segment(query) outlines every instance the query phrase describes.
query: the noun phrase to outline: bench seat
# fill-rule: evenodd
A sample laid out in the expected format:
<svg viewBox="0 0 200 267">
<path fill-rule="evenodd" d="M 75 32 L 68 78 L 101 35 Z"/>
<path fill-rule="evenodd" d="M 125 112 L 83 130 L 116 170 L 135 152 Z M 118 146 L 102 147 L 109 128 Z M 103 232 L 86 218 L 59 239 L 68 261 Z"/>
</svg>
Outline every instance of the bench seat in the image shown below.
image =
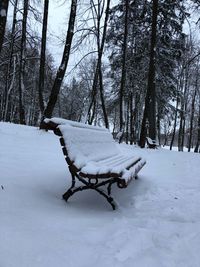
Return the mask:
<svg viewBox="0 0 200 267">
<path fill-rule="evenodd" d="M 92 161 L 87 163 L 80 171 L 80 175 L 84 177 L 90 177 L 90 178 L 98 176 L 99 178 L 103 177 L 104 178 L 117 177 L 122 179 L 125 184 L 128 184 L 130 180 L 136 176 L 138 171 L 139 171 L 139 168 L 145 164 L 144 160 L 140 159 L 142 158 L 140 157 L 133 156 L 127 155 L 128 156 L 122 155 L 119 156 L 115 156 L 109 159 L 96 162 Z"/>
<path fill-rule="evenodd" d="M 146 161 L 139 156 L 135 155 L 134 151 L 129 153 L 122 153 L 112 136 L 109 130 L 102 128 L 57 118 L 44 119 L 44 128 L 48 130 L 53 130 L 55 134 L 60 136 L 60 143 L 62 147 L 62 150 L 72 176 L 72 185 L 68 191 L 63 196 L 66 201 L 74 192 L 83 190 L 83 187 L 75 188 L 75 177 L 84 184 L 86 189 L 90 188 L 95 190 L 106 197 L 114 209 L 115 207 L 113 200 L 114 199 L 110 196 L 111 186 L 115 181 L 120 188 L 125 188 L 132 179 L 136 177 L 140 169 L 145 165 Z M 99 189 L 100 186 L 108 184 L 108 195 L 105 196 L 105 193 Z"/>
</svg>

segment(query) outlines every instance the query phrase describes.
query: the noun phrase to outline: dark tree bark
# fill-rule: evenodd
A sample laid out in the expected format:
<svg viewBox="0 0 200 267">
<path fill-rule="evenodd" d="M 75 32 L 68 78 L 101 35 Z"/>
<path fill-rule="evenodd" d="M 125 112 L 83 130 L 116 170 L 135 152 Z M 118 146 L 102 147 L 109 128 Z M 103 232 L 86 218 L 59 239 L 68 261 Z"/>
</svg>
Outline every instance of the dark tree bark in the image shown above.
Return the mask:
<svg viewBox="0 0 200 267">
<path fill-rule="evenodd" d="M 146 137 L 147 133 L 147 121 L 148 119 L 149 129 L 149 137 L 154 140 L 156 139 L 156 102 L 155 81 L 155 54 L 157 35 L 157 29 L 158 7 L 158 0 L 153 0 L 152 24 L 151 31 L 151 35 L 150 56 L 149 69 L 148 76 L 148 80 L 147 91 L 145 101 L 145 106 L 143 116 L 141 131 L 139 144 L 141 148 L 144 148 L 145 146 Z"/>
<path fill-rule="evenodd" d="M 156 121 L 157 126 L 157 130 L 158 142 L 160 146 L 161 144 L 161 132 L 160 119 L 161 119 L 160 116 L 160 111 L 158 106 L 157 119 L 157 123 Z"/>
<path fill-rule="evenodd" d="M 43 116 L 44 108 L 44 102 L 43 95 L 44 87 L 45 73 L 45 69 L 46 51 L 46 40 L 47 32 L 48 16 L 49 0 L 45 0 L 44 6 L 43 25 L 42 31 L 41 48 L 40 62 L 39 79 L 39 104 L 41 113 Z"/>
<path fill-rule="evenodd" d="M 126 144 L 128 144 L 129 140 L 129 112 L 130 106 L 129 108 L 130 104 L 130 99 L 127 100 L 126 116 Z"/>
<path fill-rule="evenodd" d="M 87 116 L 88 118 L 88 124 L 92 124 L 94 120 L 96 109 L 96 103 L 97 89 L 98 81 L 98 77 L 99 71 L 98 73 L 98 68 L 96 67 L 93 81 L 91 95 L 92 93 L 92 97 L 91 102 L 89 107 Z"/>
<path fill-rule="evenodd" d="M 6 75 L 7 79 L 5 89 L 5 100 L 4 117 L 4 121 L 9 121 L 7 113 L 8 113 L 8 105 L 10 94 L 14 86 L 14 82 L 16 73 L 15 68 L 15 59 L 14 61 L 13 72 L 12 76 L 12 80 L 10 82 L 11 76 L 11 71 L 13 63 L 13 58 L 14 46 L 15 36 L 16 20 L 17 12 L 18 0 L 15 0 L 13 14 L 13 18 L 11 35 L 11 39 L 9 49 L 9 62 Z"/>
<path fill-rule="evenodd" d="M 181 99 L 181 103 L 180 116 L 179 132 L 178 133 L 178 151 L 183 151 L 182 142 L 183 132 L 183 128 L 184 112 L 184 99 Z"/>
<path fill-rule="evenodd" d="M 74 33 L 75 20 L 76 16 L 77 4 L 77 0 L 72 0 L 71 3 L 71 8 L 69 21 L 68 28 L 65 45 L 62 60 L 59 68 L 57 72 L 55 80 L 51 92 L 47 106 L 44 111 L 44 116 L 48 118 L 50 118 L 52 115 L 60 90 L 64 77 L 67 67 L 69 59 L 71 46 Z"/>
<path fill-rule="evenodd" d="M 187 100 L 188 102 L 188 93 L 186 96 L 184 110 L 183 120 L 182 135 L 181 146 L 183 149 L 185 142 L 185 133 L 186 129 L 185 131 L 186 125 L 186 113 L 188 104 Z"/>
<path fill-rule="evenodd" d="M 130 145 L 133 145 L 134 136 L 133 121 L 134 116 L 133 107 L 133 94 L 131 91 L 130 95 L 129 100 L 130 98 Z"/>
<path fill-rule="evenodd" d="M 25 119 L 24 100 L 24 78 L 25 66 L 26 48 L 26 40 L 27 24 L 28 8 L 29 4 L 29 0 L 24 0 L 23 13 L 22 28 L 21 45 L 20 56 L 19 75 L 19 114 L 20 124 L 26 124 Z"/>
<path fill-rule="evenodd" d="M 104 92 L 103 81 L 102 68 L 100 63 L 99 68 L 99 87 L 100 93 L 101 103 L 104 119 L 105 127 L 109 129 L 109 123 L 106 109 L 104 97 Z"/>
<path fill-rule="evenodd" d="M 179 102 L 179 98 L 177 95 L 177 100 L 175 114 L 174 125 L 173 130 L 172 137 L 170 145 L 170 150 L 172 150 L 173 145 L 175 137 L 177 123 L 178 109 Z"/>
<path fill-rule="evenodd" d="M 93 15 L 93 20 L 97 19 L 97 24 L 93 23 L 95 24 L 95 32 L 97 44 L 98 53 L 98 57 L 97 64 L 95 69 L 93 81 L 92 85 L 91 96 L 91 102 L 89 106 L 87 117 L 88 117 L 88 123 L 91 125 L 93 122 L 95 118 L 97 101 L 97 94 L 98 90 L 97 90 L 99 75 L 99 64 L 100 56 L 99 58 L 100 52 L 100 23 L 102 15 L 102 13 L 100 9 L 100 3 L 98 0 L 97 8 L 93 0 L 91 0 L 91 7 Z M 95 19 L 94 13 L 96 14 L 96 18 Z"/>
<path fill-rule="evenodd" d="M 128 24 L 129 18 L 128 13 L 129 15 L 129 0 L 125 0 L 125 14 L 124 29 L 124 33 L 122 51 L 122 67 L 121 78 L 119 95 L 120 111 L 120 132 L 122 133 L 124 132 L 124 98 L 126 83 L 126 67 L 127 49 L 128 30 Z M 120 142 L 121 142 L 123 137 L 123 133 L 119 141 Z"/>
<path fill-rule="evenodd" d="M 197 136 L 197 141 L 194 151 L 196 153 L 200 152 L 199 148 L 200 144 L 200 98 L 199 100 L 199 106 L 198 117 L 198 121 Z"/>
<path fill-rule="evenodd" d="M 190 152 L 191 148 L 193 133 L 193 124 L 194 118 L 195 106 L 195 102 L 197 91 L 197 82 L 196 80 L 196 85 L 194 94 L 192 99 L 191 110 L 190 125 L 189 135 L 188 146 L 188 152 Z"/>
<path fill-rule="evenodd" d="M 163 147 L 167 145 L 169 136 L 169 131 L 170 123 L 168 120 L 168 124 L 165 124 L 164 127 L 164 140 Z"/>
<path fill-rule="evenodd" d="M 109 123 L 106 109 L 105 105 L 104 94 L 103 82 L 102 67 L 102 58 L 105 42 L 106 38 L 107 26 L 109 17 L 110 5 L 110 0 L 107 0 L 106 12 L 104 24 L 102 40 L 101 39 L 101 44 L 98 50 L 98 61 L 99 69 L 98 67 L 99 73 L 99 84 L 100 94 L 101 102 L 104 118 L 105 127 L 108 128 L 109 128 Z"/>
<path fill-rule="evenodd" d="M 184 91 L 183 96 L 181 100 L 181 104 L 180 117 L 180 122 L 178 138 L 178 149 L 179 151 L 183 151 L 184 142 L 185 126 L 185 120 L 186 104 L 186 95 L 188 87 L 188 70 L 186 70 L 185 79 Z M 181 77 L 182 80 L 184 80 L 184 77 Z M 181 81 L 181 85 L 183 82 L 184 81 Z"/>
<path fill-rule="evenodd" d="M 6 24 L 7 18 L 7 14 L 9 2 L 9 0 L 1 0 L 0 3 L 0 54 L 1 52 L 2 47 L 3 43 L 3 42 L 5 31 Z"/>
</svg>

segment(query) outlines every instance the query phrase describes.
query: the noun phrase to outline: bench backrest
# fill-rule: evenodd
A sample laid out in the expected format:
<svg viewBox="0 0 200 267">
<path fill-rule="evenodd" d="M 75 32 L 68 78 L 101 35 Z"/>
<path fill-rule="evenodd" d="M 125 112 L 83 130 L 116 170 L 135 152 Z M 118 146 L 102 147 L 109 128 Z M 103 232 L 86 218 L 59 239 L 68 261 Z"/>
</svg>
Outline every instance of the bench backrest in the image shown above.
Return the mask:
<svg viewBox="0 0 200 267">
<path fill-rule="evenodd" d="M 120 153 L 119 149 L 118 149 L 114 140 L 111 133 L 107 129 L 88 125 L 81 123 L 74 122 L 72 121 L 62 120 L 63 123 L 58 126 L 58 127 L 61 132 L 65 142 L 65 144 L 70 160 L 73 161 L 77 168 L 81 168 L 86 165 L 90 161 L 97 161 L 105 159 L 116 155 Z M 55 122 L 59 124 L 59 121 L 55 121 Z"/>
<path fill-rule="evenodd" d="M 159 145 L 156 140 L 152 140 L 151 138 L 147 137 L 146 137 L 148 144 L 152 145 L 159 146 Z"/>
</svg>

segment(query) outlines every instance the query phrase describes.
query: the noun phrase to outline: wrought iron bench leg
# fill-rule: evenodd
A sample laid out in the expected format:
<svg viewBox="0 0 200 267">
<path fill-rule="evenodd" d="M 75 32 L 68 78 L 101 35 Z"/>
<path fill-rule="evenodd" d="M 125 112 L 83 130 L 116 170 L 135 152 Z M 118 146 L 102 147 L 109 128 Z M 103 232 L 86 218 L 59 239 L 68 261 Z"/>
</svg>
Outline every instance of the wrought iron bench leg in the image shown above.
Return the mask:
<svg viewBox="0 0 200 267">
<path fill-rule="evenodd" d="M 80 186 L 80 187 L 72 189 L 67 190 L 67 192 L 63 194 L 63 199 L 67 202 L 70 197 L 75 193 L 81 191 L 89 189 L 91 189 L 91 188 L 87 186 Z M 110 196 L 108 195 L 101 190 L 96 188 L 97 189 L 93 188 L 92 189 L 93 189 L 106 198 L 108 202 L 109 202 L 113 209 L 114 211 L 116 208 L 116 204 L 115 206 L 114 199 Z"/>
<path fill-rule="evenodd" d="M 112 207 L 113 210 L 117 209 L 113 198 L 111 195 L 111 187 L 114 182 L 114 181 L 109 182 L 109 181 L 102 182 L 94 184 L 88 182 L 82 179 L 76 175 L 76 176 L 79 180 L 80 181 L 85 184 L 83 186 L 75 187 L 75 177 L 72 173 L 72 185 L 63 195 L 63 199 L 67 202 L 70 197 L 75 193 L 81 191 L 89 189 L 93 189 L 94 190 L 104 197 L 106 198 L 106 199 Z M 99 189 L 99 187 L 106 184 L 108 184 L 108 189 L 107 187 L 108 193 L 107 195 L 103 190 Z"/>
</svg>

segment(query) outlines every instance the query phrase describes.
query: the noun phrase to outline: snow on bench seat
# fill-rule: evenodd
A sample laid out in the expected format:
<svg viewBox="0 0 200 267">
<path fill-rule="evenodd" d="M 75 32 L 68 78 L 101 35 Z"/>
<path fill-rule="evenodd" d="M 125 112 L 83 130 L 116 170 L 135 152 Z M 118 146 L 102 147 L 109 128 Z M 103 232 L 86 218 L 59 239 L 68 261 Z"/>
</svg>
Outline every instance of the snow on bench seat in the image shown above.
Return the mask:
<svg viewBox="0 0 200 267">
<path fill-rule="evenodd" d="M 92 161 L 87 163 L 80 171 L 80 175 L 84 177 L 91 177 L 91 178 L 96 176 L 103 177 L 116 177 L 120 176 L 121 178 L 125 180 L 126 184 L 133 178 L 137 175 L 137 173 L 141 167 L 145 164 L 145 163 L 146 162 L 139 157 L 131 156 L 126 157 L 122 155 L 120 155 L 121 157 L 121 161 L 115 162 L 116 161 L 103 162 L 105 161 L 94 162 Z M 131 166 L 136 165 L 134 168 Z M 135 167 L 137 166 L 138 168 Z"/>
</svg>

